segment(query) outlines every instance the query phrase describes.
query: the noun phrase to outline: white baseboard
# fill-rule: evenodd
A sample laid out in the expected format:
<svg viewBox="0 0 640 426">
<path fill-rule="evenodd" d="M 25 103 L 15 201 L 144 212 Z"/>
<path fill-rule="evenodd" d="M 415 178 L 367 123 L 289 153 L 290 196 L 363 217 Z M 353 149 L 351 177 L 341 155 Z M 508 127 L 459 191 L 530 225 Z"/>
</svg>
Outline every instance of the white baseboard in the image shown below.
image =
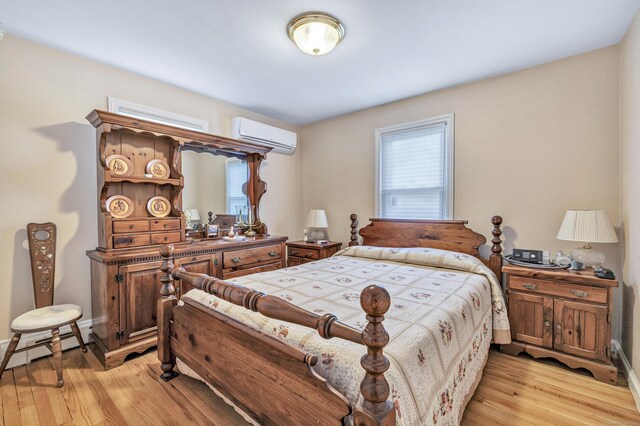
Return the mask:
<svg viewBox="0 0 640 426">
<path fill-rule="evenodd" d="M 36 359 L 51 355 L 51 353 L 46 347 L 42 346 L 23 352 L 14 354 L 11 358 L 7 367 L 8 369 L 18 366 L 27 364 Z M 35 343 L 35 342 L 51 336 L 50 330 L 42 332 L 27 334 L 23 334 L 21 339 L 18 345 L 18 349 Z M 92 319 L 87 319 L 77 323 L 85 343 L 89 343 L 89 334 L 91 330 L 92 323 Z M 62 341 L 62 349 L 65 350 L 80 346 L 74 336 Z M 9 343 L 11 339 L 0 341 L 0 359 L 3 358 Z M 60 329 L 61 335 L 71 331 L 70 326 L 65 326 Z"/>
<path fill-rule="evenodd" d="M 612 342 L 612 349 L 616 352 L 618 357 L 622 362 L 624 370 L 624 374 L 628 382 L 629 388 L 636 403 L 636 407 L 640 413 L 640 381 L 631 367 L 631 365 L 628 359 L 624 353 L 620 344 L 615 338 Z"/>
</svg>

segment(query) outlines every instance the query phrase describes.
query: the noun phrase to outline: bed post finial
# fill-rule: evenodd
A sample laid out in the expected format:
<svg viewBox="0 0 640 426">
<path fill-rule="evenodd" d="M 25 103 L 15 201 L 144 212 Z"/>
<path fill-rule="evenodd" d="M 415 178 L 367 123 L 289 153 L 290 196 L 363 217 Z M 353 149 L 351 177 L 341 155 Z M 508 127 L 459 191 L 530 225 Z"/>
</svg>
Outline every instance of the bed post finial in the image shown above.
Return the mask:
<svg viewBox="0 0 640 426">
<path fill-rule="evenodd" d="M 382 323 L 385 314 L 390 307 L 391 299 L 386 289 L 375 285 L 370 285 L 363 290 L 360 297 L 361 305 L 367 315 L 368 324 L 362 332 L 362 339 L 367 348 L 367 354 L 361 358 L 361 364 L 367 373 L 361 383 L 360 389 L 364 399 L 363 404 L 355 409 L 354 420 L 356 426 L 392 426 L 396 424 L 395 410 L 392 404 L 388 399 L 390 391 L 389 385 L 383 374 L 388 370 L 390 363 L 383 353 L 383 349 L 389 341 L 389 336 Z"/>
<path fill-rule="evenodd" d="M 502 235 L 502 231 L 500 227 L 503 221 L 502 217 L 498 215 L 491 217 L 491 221 L 493 225 L 492 235 L 493 235 L 492 243 L 492 247 L 491 249 L 492 253 L 489 258 L 489 265 L 492 270 L 495 274 L 500 282 L 502 282 L 502 274 L 501 270 L 502 266 L 502 247 L 501 245 L 502 241 L 500 237 Z"/>
<path fill-rule="evenodd" d="M 349 246 L 353 246 L 358 245 L 357 232 L 358 221 L 357 220 L 357 216 L 355 213 L 350 215 L 351 222 L 350 239 Z"/>
<path fill-rule="evenodd" d="M 170 323 L 172 315 L 172 309 L 177 303 L 173 281 L 172 273 L 174 268 L 173 256 L 174 256 L 174 245 L 166 245 L 161 247 L 160 252 L 162 259 L 161 269 L 162 273 L 160 280 L 162 284 L 160 292 L 161 296 L 157 305 L 157 317 L 158 347 L 157 352 L 161 365 L 162 372 L 161 377 L 164 381 L 168 381 L 176 377 L 177 373 L 173 370 L 176 360 L 171 350 L 170 343 Z"/>
</svg>

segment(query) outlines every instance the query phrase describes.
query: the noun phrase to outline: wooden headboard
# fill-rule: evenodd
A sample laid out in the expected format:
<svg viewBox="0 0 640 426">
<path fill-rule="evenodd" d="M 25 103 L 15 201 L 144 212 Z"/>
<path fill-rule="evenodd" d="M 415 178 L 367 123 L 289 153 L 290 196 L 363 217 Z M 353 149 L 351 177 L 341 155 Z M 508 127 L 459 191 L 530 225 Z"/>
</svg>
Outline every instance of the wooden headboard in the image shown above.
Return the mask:
<svg viewBox="0 0 640 426">
<path fill-rule="evenodd" d="M 358 232 L 362 239 L 362 245 L 385 247 L 427 247 L 465 253 L 476 257 L 483 261 L 496 275 L 501 282 L 502 255 L 501 234 L 502 217 L 494 216 L 490 219 L 493 225 L 492 236 L 492 253 L 487 260 L 480 256 L 479 247 L 487 242 L 483 235 L 472 230 L 465 225 L 469 222 L 465 220 L 414 220 L 371 218 L 369 224 L 357 231 L 358 223 L 356 214 L 351 214 L 351 234 L 349 246 L 358 245 Z"/>
</svg>

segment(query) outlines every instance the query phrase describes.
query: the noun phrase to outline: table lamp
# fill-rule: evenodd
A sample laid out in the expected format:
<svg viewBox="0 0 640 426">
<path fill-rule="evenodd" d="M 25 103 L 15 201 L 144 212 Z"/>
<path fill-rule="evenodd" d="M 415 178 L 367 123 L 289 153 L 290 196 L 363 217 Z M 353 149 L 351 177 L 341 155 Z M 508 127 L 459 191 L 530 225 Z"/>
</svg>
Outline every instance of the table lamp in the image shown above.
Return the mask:
<svg viewBox="0 0 640 426">
<path fill-rule="evenodd" d="M 605 259 L 604 253 L 592 248 L 590 243 L 617 243 L 618 239 L 614 229 L 605 210 L 568 210 L 560 227 L 557 237 L 560 240 L 585 242 L 584 246 L 571 250 L 571 259 L 581 262 L 588 267 L 592 267 L 604 263 Z"/>
<path fill-rule="evenodd" d="M 201 222 L 201 218 L 197 209 L 189 209 L 187 210 L 188 216 L 188 221 L 191 225 L 192 227 L 194 224 L 198 224 Z"/>
<path fill-rule="evenodd" d="M 314 242 L 318 240 L 327 239 L 324 229 L 328 228 L 328 223 L 325 211 L 317 209 L 311 209 L 308 214 L 306 224 L 307 228 L 311 229 L 310 238 Z"/>
</svg>

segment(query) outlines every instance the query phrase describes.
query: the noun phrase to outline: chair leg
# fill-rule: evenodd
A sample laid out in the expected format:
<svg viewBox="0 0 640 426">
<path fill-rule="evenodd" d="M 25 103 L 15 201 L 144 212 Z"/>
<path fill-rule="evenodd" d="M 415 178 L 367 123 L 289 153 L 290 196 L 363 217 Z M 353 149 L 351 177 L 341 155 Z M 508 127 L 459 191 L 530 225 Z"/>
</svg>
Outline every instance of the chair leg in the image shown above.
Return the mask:
<svg viewBox="0 0 640 426">
<path fill-rule="evenodd" d="M 4 371 L 20 340 L 22 334 L 14 334 L 7 348 L 7 350 L 3 358 L 2 363 L 0 366 L 0 379 Z"/>
<path fill-rule="evenodd" d="M 60 335 L 59 329 L 52 329 L 52 348 L 54 364 L 56 370 L 58 382 L 57 383 L 58 387 L 63 387 L 64 383 L 62 371 L 62 353 Z"/>
<path fill-rule="evenodd" d="M 87 349 L 84 342 L 80 331 L 78 326 L 76 322 L 74 322 L 70 324 L 72 330 L 80 346 L 83 353 L 87 353 Z"/>
</svg>

